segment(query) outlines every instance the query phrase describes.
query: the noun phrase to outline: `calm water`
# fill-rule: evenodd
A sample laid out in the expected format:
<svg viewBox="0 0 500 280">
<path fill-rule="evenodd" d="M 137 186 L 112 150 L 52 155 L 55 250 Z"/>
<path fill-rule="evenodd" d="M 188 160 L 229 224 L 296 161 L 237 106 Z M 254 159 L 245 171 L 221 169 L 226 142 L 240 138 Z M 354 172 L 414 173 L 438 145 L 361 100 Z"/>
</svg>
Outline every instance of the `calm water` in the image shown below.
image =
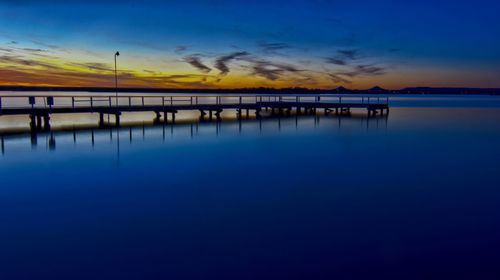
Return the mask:
<svg viewBox="0 0 500 280">
<path fill-rule="evenodd" d="M 392 100 L 394 106 L 388 118 L 365 119 L 365 111 L 355 112 L 352 117 L 316 116 L 253 119 L 239 122 L 228 116 L 220 123 L 199 123 L 188 120 L 176 126 L 138 125 L 116 129 L 91 129 L 40 134 L 34 137 L 26 134 L 4 136 L 0 158 L 0 279 L 500 279 L 500 97 L 474 97 L 471 107 L 462 97 L 413 98 Z M 80 117 L 87 121 L 94 121 L 92 117 Z"/>
</svg>

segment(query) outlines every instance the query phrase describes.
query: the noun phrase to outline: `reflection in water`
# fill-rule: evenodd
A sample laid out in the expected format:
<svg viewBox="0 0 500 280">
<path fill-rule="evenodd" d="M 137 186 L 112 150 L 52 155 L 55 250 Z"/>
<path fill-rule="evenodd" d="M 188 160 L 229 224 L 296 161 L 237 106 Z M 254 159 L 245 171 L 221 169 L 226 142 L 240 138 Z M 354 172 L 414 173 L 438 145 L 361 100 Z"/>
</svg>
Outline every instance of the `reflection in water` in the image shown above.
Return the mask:
<svg viewBox="0 0 500 280">
<path fill-rule="evenodd" d="M 97 128 L 2 136 L 4 156 L 0 156 L 0 274 L 7 274 L 1 279 L 75 279 L 93 279 L 101 277 L 127 279 L 134 275 L 157 279 L 241 279 L 244 274 L 249 279 L 296 279 L 307 273 L 323 279 L 407 279 L 431 279 L 497 279 L 500 260 L 500 191 L 498 187 L 500 148 L 500 109 L 396 108 L 387 119 L 367 119 L 360 114 L 349 117 L 323 116 L 278 117 L 238 121 L 206 122 Z"/>
<path fill-rule="evenodd" d="M 372 128 L 378 129 L 382 126 L 387 129 L 388 117 L 343 116 L 325 116 L 321 115 L 307 116 L 300 116 L 296 115 L 288 117 L 278 116 L 270 118 L 261 118 L 245 120 L 228 120 L 213 122 L 194 122 L 181 124 L 155 123 L 148 123 L 136 124 L 125 127 L 106 126 L 86 129 L 76 128 L 65 130 L 45 132 L 35 132 L 27 134 L 1 135 L 2 156 L 8 151 L 9 142 L 24 142 L 24 138 L 29 138 L 32 149 L 38 148 L 41 138 L 48 151 L 55 151 L 58 146 L 58 138 L 66 139 L 70 136 L 74 145 L 89 145 L 93 148 L 96 144 L 96 137 L 102 139 L 107 135 L 108 142 L 116 146 L 116 156 L 118 164 L 120 160 L 120 144 L 125 138 L 130 145 L 136 141 L 156 140 L 161 139 L 164 143 L 167 137 L 174 138 L 177 134 L 181 137 L 185 136 L 187 130 L 191 139 L 200 136 L 200 127 L 207 128 L 211 131 L 212 136 L 218 137 L 226 133 L 229 135 L 242 134 L 246 128 L 252 133 L 257 133 L 261 135 L 267 133 L 282 132 L 282 129 L 294 127 L 295 132 L 299 130 L 301 125 L 305 128 L 328 128 L 332 129 L 336 127 L 340 129 L 344 126 L 348 127 L 356 124 L 368 130 Z M 239 129 L 234 131 L 235 123 Z M 62 145 L 68 144 L 68 141 L 63 141 Z"/>
</svg>

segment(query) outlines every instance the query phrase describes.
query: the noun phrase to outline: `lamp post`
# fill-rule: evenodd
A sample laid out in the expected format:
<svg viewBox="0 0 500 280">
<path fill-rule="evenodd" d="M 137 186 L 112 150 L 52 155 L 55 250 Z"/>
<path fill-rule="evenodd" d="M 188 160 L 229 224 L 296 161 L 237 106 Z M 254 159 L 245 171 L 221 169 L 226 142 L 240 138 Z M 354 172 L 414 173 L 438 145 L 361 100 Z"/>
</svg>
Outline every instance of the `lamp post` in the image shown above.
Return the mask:
<svg viewBox="0 0 500 280">
<path fill-rule="evenodd" d="M 117 70 L 117 56 L 118 56 L 121 54 L 117 51 L 114 56 L 115 68 L 115 97 L 116 105 L 118 108 L 118 87 Z"/>
</svg>

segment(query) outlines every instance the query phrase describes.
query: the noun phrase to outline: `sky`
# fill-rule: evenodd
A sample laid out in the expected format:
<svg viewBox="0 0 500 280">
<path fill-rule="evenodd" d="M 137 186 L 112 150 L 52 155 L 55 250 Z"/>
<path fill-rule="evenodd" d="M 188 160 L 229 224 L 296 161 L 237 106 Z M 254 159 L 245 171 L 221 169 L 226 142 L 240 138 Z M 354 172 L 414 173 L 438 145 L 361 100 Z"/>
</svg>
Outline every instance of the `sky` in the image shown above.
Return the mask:
<svg viewBox="0 0 500 280">
<path fill-rule="evenodd" d="M 119 87 L 204 88 L 302 87 L 327 89 L 340 87 L 363 89 L 378 86 L 390 89 L 420 86 L 443 87 L 500 87 L 500 2 L 489 0 L 463 1 L 434 0 L 382 1 L 292 0 L 283 1 L 171 0 L 160 1 L 62 0 L 0 0 L 0 85 L 71 86 L 114 87 L 114 53 L 121 52 L 117 60 Z"/>
</svg>

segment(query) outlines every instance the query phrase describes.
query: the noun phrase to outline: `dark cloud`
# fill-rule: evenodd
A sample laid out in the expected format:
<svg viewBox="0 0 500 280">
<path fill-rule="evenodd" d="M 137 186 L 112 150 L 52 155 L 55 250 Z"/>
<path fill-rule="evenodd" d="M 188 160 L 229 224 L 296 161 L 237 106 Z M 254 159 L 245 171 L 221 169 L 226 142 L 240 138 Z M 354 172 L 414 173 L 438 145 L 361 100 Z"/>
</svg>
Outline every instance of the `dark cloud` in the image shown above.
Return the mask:
<svg viewBox="0 0 500 280">
<path fill-rule="evenodd" d="M 114 70 L 110 65 L 105 63 L 90 62 L 88 63 L 67 63 L 67 65 L 75 66 L 85 68 L 87 68 L 91 70 L 102 71 L 112 71 Z"/>
<path fill-rule="evenodd" d="M 244 51 L 240 51 L 242 52 L 235 52 L 228 55 L 222 56 L 216 59 L 214 67 L 220 71 L 220 75 L 227 75 L 230 71 L 228 65 L 230 62 L 232 60 L 249 55 L 249 53 Z"/>
<path fill-rule="evenodd" d="M 358 58 L 359 54 L 359 50 L 352 49 L 350 50 L 341 50 L 337 51 L 340 56 L 345 58 L 347 59 L 354 60 Z"/>
<path fill-rule="evenodd" d="M 0 55 L 0 62 L 9 65 L 0 69 L 1 81 L 5 83 L 20 84 L 28 81 L 32 84 L 46 85 L 93 86 L 111 86 L 114 82 L 114 69 L 107 64 L 94 62 L 86 63 L 67 63 L 63 65 L 52 64 L 24 58 L 20 56 L 6 55 Z M 151 87 L 173 87 L 184 88 L 188 87 L 201 88 L 210 88 L 218 77 L 200 74 L 174 75 L 162 75 L 162 73 L 151 71 L 146 71 L 140 74 L 133 71 L 119 70 L 118 75 L 119 82 L 121 86 Z M 85 67 L 91 70 L 87 72 L 65 66 Z M 144 73 L 151 74 L 144 77 Z"/>
<path fill-rule="evenodd" d="M 332 81 L 337 84 L 348 84 L 352 83 L 351 81 L 337 74 L 333 73 L 327 73 L 327 74 Z"/>
<path fill-rule="evenodd" d="M 356 60 L 359 58 L 360 54 L 359 50 L 351 49 L 347 50 L 338 50 L 336 55 L 335 55 L 331 57 L 326 57 L 325 60 L 327 63 L 331 64 L 344 66 L 349 64 L 351 60 L 352 61 Z"/>
<path fill-rule="evenodd" d="M 180 54 L 181 54 L 188 50 L 188 47 L 186 46 L 177 46 L 175 49 L 175 53 Z"/>
<path fill-rule="evenodd" d="M 45 42 L 35 41 L 31 41 L 35 44 L 42 47 L 48 48 L 53 50 L 57 50 L 61 51 L 68 52 L 67 50 L 63 48 L 56 45 L 44 43 Z"/>
<path fill-rule="evenodd" d="M 335 83 L 338 84 L 344 83 L 345 84 L 350 84 L 352 79 L 361 76 L 375 76 L 384 75 L 386 71 L 384 67 L 378 66 L 371 64 L 364 65 L 358 65 L 350 67 L 351 69 L 347 71 L 329 72 L 324 73 Z"/>
<path fill-rule="evenodd" d="M 385 74 L 385 68 L 373 65 L 358 65 L 354 67 L 353 71 L 352 71 L 345 73 L 347 75 L 351 77 L 360 76 L 376 76 Z"/>
<path fill-rule="evenodd" d="M 143 70 L 144 72 L 149 74 L 156 75 L 160 74 L 160 72 L 150 70 L 144 69 Z"/>
<path fill-rule="evenodd" d="M 247 61 L 252 63 L 252 66 L 251 66 L 253 74 L 260 76 L 273 81 L 281 78 L 284 74 L 289 73 L 298 73 L 304 71 L 304 70 L 299 69 L 293 65 L 279 63 L 263 60 L 252 58 L 247 59 Z"/>
<path fill-rule="evenodd" d="M 21 50 L 23 50 L 27 52 L 39 53 L 42 52 L 47 52 L 47 50 L 42 49 L 38 48 L 34 49 L 36 48 L 21 48 Z"/>
<path fill-rule="evenodd" d="M 275 43 L 259 42 L 258 45 L 261 50 L 265 53 L 272 54 L 278 54 L 278 51 L 291 48 L 291 46 L 285 43 Z"/>
<path fill-rule="evenodd" d="M 339 58 L 333 57 L 328 57 L 324 59 L 326 60 L 326 62 L 330 64 L 341 65 L 342 65 L 342 66 L 347 64 L 345 60 Z"/>
<path fill-rule="evenodd" d="M 12 49 L 6 48 L 0 48 L 0 51 L 5 52 L 11 53 L 14 51 Z"/>
<path fill-rule="evenodd" d="M 198 56 L 189 56 L 184 58 L 184 61 L 188 63 L 192 66 L 205 73 L 209 73 L 212 69 L 204 64 Z"/>
<path fill-rule="evenodd" d="M 14 56 L 4 55 L 0 57 L 0 63 L 7 63 L 13 66 L 25 66 L 36 67 L 40 67 L 48 69 L 56 68 L 57 67 L 52 64 L 46 63 L 44 62 L 27 59 L 22 58 L 18 56 Z"/>
<path fill-rule="evenodd" d="M 271 69 L 269 68 L 264 65 L 260 64 L 257 64 L 253 66 L 253 68 L 254 74 L 265 78 L 273 81 L 279 79 L 281 76 L 285 71 L 281 69 L 275 69 L 277 68 Z"/>
</svg>

